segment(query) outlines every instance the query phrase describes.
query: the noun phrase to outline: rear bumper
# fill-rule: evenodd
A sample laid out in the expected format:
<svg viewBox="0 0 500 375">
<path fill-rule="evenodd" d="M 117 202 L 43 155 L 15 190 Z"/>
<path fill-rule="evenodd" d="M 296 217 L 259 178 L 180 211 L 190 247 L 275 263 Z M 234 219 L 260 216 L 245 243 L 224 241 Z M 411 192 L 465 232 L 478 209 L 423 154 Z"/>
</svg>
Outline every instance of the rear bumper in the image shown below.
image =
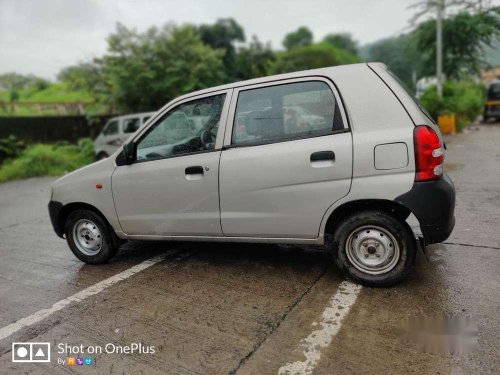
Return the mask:
<svg viewBox="0 0 500 375">
<path fill-rule="evenodd" d="M 61 210 L 63 207 L 62 203 L 55 201 L 50 201 L 48 205 L 49 214 L 52 225 L 55 232 L 59 237 L 63 238 L 64 233 L 64 229 L 59 220 Z"/>
<path fill-rule="evenodd" d="M 415 182 L 411 190 L 394 200 L 407 208 L 415 215 L 419 222 L 424 239 L 426 245 L 445 241 L 450 235 L 453 230 L 455 223 L 454 211 L 455 207 L 455 189 L 452 180 L 445 173 L 439 180 L 423 182 Z"/>
</svg>

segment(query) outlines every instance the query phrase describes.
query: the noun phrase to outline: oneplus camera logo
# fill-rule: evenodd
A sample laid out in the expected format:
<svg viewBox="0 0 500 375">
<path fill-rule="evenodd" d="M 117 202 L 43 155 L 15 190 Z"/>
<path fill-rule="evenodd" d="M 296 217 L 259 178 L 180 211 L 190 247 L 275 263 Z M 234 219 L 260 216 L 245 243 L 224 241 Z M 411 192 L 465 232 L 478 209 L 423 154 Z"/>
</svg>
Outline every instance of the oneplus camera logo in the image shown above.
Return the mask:
<svg viewBox="0 0 500 375">
<path fill-rule="evenodd" d="M 17 342 L 19 343 L 12 343 L 12 362 L 50 362 L 50 343 L 35 342 L 25 343 Z"/>
</svg>

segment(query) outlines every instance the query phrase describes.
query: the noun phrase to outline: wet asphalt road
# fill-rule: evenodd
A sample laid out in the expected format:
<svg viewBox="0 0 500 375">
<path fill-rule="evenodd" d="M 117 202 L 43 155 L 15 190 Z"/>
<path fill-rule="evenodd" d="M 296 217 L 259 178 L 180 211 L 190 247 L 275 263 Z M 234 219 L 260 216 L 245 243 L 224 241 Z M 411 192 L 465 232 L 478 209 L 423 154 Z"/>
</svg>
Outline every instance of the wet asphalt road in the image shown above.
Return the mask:
<svg viewBox="0 0 500 375">
<path fill-rule="evenodd" d="M 317 327 L 332 296 L 336 294 L 343 279 L 333 266 L 329 255 L 320 249 L 264 245 L 145 242 L 127 243 L 108 265 L 88 267 L 73 257 L 65 242 L 52 233 L 46 208 L 51 177 L 0 184 L 0 329 L 154 256 L 165 256 L 164 260 L 86 299 L 72 303 L 32 326 L 20 329 L 10 336 L 0 340 L 0 374 L 92 373 L 99 374 L 277 374 L 280 367 L 291 362 L 305 360 L 301 341 Z M 427 248 L 428 259 L 419 251 L 415 270 L 407 281 L 393 288 L 377 289 L 363 287 L 332 341 L 322 348 L 313 374 L 477 374 L 500 374 L 500 255 L 500 124 L 474 128 L 467 133 L 447 138 L 446 168 L 457 188 L 456 227 L 448 242 Z M 478 345 L 471 353 L 459 354 L 421 352 L 415 343 L 402 341 L 402 322 L 420 317 L 437 318 L 448 316 L 471 317 L 478 326 Z M 136 343 L 155 347 L 155 354 L 93 354 L 94 365 L 69 367 L 57 364 L 57 359 L 67 357 L 56 350 L 59 343 L 88 346 L 125 345 Z M 11 343 L 24 341 L 51 342 L 52 364 L 11 363 Z"/>
</svg>

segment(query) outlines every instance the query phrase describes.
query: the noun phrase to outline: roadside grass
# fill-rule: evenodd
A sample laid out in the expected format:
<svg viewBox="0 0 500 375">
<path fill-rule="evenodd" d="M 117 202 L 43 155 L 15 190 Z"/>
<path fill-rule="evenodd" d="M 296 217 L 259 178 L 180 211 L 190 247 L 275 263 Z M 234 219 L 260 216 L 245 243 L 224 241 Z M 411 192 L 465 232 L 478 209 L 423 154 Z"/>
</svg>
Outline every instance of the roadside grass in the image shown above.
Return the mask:
<svg viewBox="0 0 500 375">
<path fill-rule="evenodd" d="M 84 104 L 85 113 L 103 113 L 107 109 L 95 103 L 90 93 L 83 91 L 77 91 L 70 89 L 66 83 L 55 83 L 41 89 L 34 86 L 18 91 L 19 98 L 13 103 L 10 102 L 10 92 L 6 91 L 0 91 L 0 116 L 39 116 L 60 115 L 56 105 L 65 104 L 66 111 L 70 114 L 78 110 L 77 104 Z"/>
<path fill-rule="evenodd" d="M 59 176 L 94 162 L 93 143 L 89 138 L 79 140 L 78 145 L 69 144 L 65 142 L 61 142 L 56 144 L 38 144 L 30 145 L 21 152 L 19 156 L 13 159 L 6 160 L 0 167 L 0 182 L 42 176 Z"/>
</svg>

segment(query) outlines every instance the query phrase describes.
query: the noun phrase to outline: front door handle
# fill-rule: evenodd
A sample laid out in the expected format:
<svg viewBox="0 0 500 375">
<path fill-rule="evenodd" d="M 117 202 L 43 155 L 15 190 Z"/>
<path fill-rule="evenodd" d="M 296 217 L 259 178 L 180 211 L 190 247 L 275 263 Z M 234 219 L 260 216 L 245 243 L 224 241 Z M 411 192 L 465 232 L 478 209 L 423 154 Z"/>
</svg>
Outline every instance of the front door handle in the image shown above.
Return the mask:
<svg viewBox="0 0 500 375">
<path fill-rule="evenodd" d="M 311 162 L 324 161 L 335 161 L 335 153 L 332 151 L 321 151 L 317 152 L 314 152 L 314 153 L 310 155 L 310 160 Z"/>
<path fill-rule="evenodd" d="M 186 176 L 189 175 L 202 175 L 204 174 L 204 170 L 202 166 L 190 166 L 185 169 L 185 172 Z"/>
</svg>

